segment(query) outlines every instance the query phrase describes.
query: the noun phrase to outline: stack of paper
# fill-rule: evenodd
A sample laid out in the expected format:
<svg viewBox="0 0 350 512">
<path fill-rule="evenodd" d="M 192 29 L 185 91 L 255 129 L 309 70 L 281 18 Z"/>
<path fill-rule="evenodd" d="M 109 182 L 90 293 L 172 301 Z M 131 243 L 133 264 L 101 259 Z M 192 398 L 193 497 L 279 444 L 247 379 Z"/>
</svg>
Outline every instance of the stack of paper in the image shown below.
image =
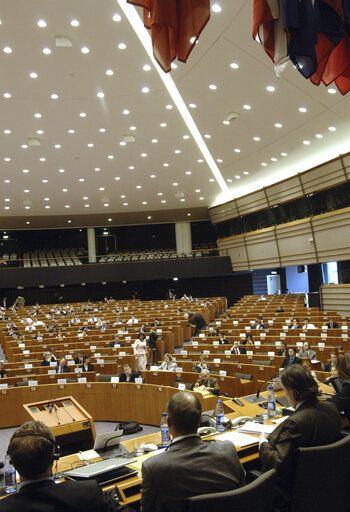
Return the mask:
<svg viewBox="0 0 350 512">
<path fill-rule="evenodd" d="M 268 425 L 251 421 L 247 421 L 243 426 L 237 429 L 238 432 L 242 432 L 256 434 L 260 434 L 262 433 L 269 434 L 274 430 L 276 426 L 274 425 Z"/>
</svg>

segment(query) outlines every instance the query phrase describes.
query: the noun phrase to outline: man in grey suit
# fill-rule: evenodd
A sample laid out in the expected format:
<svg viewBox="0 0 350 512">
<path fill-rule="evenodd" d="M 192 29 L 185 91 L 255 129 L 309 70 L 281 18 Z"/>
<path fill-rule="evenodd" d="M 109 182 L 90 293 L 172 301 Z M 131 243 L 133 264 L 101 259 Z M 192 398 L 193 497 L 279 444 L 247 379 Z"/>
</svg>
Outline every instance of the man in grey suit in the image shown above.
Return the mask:
<svg viewBox="0 0 350 512">
<path fill-rule="evenodd" d="M 141 500 L 142 512 L 178 512 L 182 510 L 187 498 L 201 494 L 232 490 L 245 484 L 245 474 L 233 444 L 229 441 L 207 442 L 201 440 L 197 434 L 201 419 L 201 404 L 194 394 L 187 392 L 178 392 L 172 396 L 167 405 L 167 421 L 172 438 L 172 442 L 165 452 L 145 460 L 142 466 L 142 495 Z"/>
<path fill-rule="evenodd" d="M 298 356 L 299 357 L 305 357 L 311 360 L 317 359 L 316 352 L 310 349 L 310 343 L 306 341 L 303 343 L 303 347 L 302 350 L 299 351 Z"/>
</svg>

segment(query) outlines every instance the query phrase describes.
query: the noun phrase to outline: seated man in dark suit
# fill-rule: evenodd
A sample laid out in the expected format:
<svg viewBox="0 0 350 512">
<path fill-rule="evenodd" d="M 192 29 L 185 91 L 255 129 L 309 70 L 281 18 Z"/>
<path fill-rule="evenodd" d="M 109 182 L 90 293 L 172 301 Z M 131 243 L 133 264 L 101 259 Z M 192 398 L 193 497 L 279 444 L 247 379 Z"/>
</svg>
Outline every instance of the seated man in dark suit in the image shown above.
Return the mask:
<svg viewBox="0 0 350 512">
<path fill-rule="evenodd" d="M 339 328 L 339 324 L 335 321 L 333 320 L 335 319 L 331 318 L 330 317 L 329 322 L 325 323 L 325 326 L 327 326 L 327 328 Z"/>
<path fill-rule="evenodd" d="M 293 318 L 292 322 L 293 323 L 289 324 L 288 328 L 291 329 L 301 329 L 301 324 L 300 326 L 299 319 L 297 318 Z"/>
<path fill-rule="evenodd" d="M 338 441 L 341 436 L 340 432 L 341 424 L 339 414 L 333 404 L 318 401 L 318 387 L 317 383 L 310 373 L 300 365 L 292 365 L 284 370 L 281 374 L 281 383 L 288 400 L 295 411 L 284 421 L 266 438 L 262 435 L 260 439 L 260 459 L 265 470 L 276 469 L 278 484 L 282 494 L 278 502 L 278 509 L 286 509 L 281 506 L 283 502 L 288 502 L 293 485 L 297 461 L 297 448 L 302 447 L 309 447 L 329 444 Z M 305 482 L 305 492 L 307 492 L 307 482 Z"/>
<path fill-rule="evenodd" d="M 282 363 L 281 368 L 285 368 L 295 364 L 302 364 L 302 362 L 300 358 L 296 356 L 296 348 L 294 347 L 289 347 L 288 350 L 288 354 L 285 358 Z"/>
<path fill-rule="evenodd" d="M 119 378 L 119 382 L 135 382 L 135 378 L 140 377 L 140 374 L 137 372 L 132 370 L 128 364 L 124 364 L 123 367 L 123 371 L 120 375 Z"/>
<path fill-rule="evenodd" d="M 213 393 L 213 394 L 218 395 L 220 392 L 219 384 L 217 379 L 213 377 L 210 377 L 210 373 L 208 369 L 203 369 L 200 376 L 196 383 L 194 384 L 194 388 L 198 387 L 203 386 Z"/>
<path fill-rule="evenodd" d="M 77 353 L 77 354 L 74 358 L 74 363 L 76 364 L 80 364 L 80 366 L 83 362 L 84 356 L 84 352 L 82 350 L 78 350 Z"/>
<path fill-rule="evenodd" d="M 201 419 L 201 404 L 194 394 L 187 392 L 178 392 L 172 396 L 167 405 L 167 419 L 172 442 L 167 450 L 163 453 L 145 460 L 142 466 L 142 475 L 141 504 L 143 512 L 178 512 L 184 509 L 186 499 L 195 495 L 232 490 L 245 484 L 244 471 L 238 457 L 234 445 L 228 441 L 207 443 L 202 441 L 197 434 Z"/>
<path fill-rule="evenodd" d="M 252 329 L 266 329 L 267 327 L 266 323 L 265 325 L 261 316 L 258 316 L 256 319 L 255 323 L 252 325 Z"/>
<path fill-rule="evenodd" d="M 242 354 L 246 354 L 246 348 L 243 348 L 245 347 L 239 345 L 239 341 L 235 340 L 231 349 L 231 354 L 235 354 L 237 355 Z"/>
<path fill-rule="evenodd" d="M 129 507 L 121 507 L 111 498 L 109 494 L 105 495 L 95 480 L 80 482 L 69 481 L 57 484 L 53 480 L 52 466 L 57 457 L 57 446 L 51 430 L 43 423 L 39 421 L 29 421 L 17 429 L 11 438 L 8 450 L 12 463 L 19 474 L 21 482 L 18 488 L 18 492 L 0 501 L 0 512 L 12 512 L 16 511 L 25 512 L 38 511 L 63 512 L 114 512 L 120 510 L 130 511 Z"/>
<path fill-rule="evenodd" d="M 81 368 L 83 372 L 90 372 L 95 370 L 94 364 L 91 363 L 91 359 L 90 355 L 85 355 L 83 359 L 83 364 L 79 367 Z"/>
<path fill-rule="evenodd" d="M 59 362 L 57 366 L 56 367 L 56 373 L 67 373 L 71 371 L 69 367 L 65 358 L 62 358 Z"/>
</svg>

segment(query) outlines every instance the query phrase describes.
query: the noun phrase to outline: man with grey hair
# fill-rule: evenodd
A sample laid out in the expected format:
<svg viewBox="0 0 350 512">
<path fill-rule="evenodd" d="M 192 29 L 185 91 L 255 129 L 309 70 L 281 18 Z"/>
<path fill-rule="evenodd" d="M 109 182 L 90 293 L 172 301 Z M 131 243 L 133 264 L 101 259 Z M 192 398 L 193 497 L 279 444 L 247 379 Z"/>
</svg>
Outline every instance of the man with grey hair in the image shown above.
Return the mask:
<svg viewBox="0 0 350 512">
<path fill-rule="evenodd" d="M 194 383 L 194 388 L 197 387 L 203 386 L 213 393 L 214 394 L 218 395 L 220 392 L 218 381 L 216 378 L 210 376 L 210 373 L 208 369 L 203 369 L 199 378 L 195 384 Z"/>
<path fill-rule="evenodd" d="M 197 434 L 201 419 L 201 405 L 198 399 L 193 393 L 181 391 L 173 395 L 167 406 L 167 420 L 172 440 L 171 444 L 163 453 L 145 460 L 142 466 L 142 495 L 141 500 L 142 512 L 160 512 L 166 510 L 170 512 L 178 512 L 183 508 L 187 498 L 197 495 L 232 490 L 245 484 L 245 474 L 234 446 L 230 441 L 214 442 L 202 441 Z"/>
</svg>

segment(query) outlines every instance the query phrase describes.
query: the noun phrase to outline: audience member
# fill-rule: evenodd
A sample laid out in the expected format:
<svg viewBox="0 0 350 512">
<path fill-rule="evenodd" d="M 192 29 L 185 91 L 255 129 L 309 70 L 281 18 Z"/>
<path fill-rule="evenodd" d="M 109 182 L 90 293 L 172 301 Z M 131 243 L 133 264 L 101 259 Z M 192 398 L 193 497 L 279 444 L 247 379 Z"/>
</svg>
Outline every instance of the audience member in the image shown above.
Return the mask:
<svg viewBox="0 0 350 512">
<path fill-rule="evenodd" d="M 311 360 L 313 360 L 317 359 L 317 357 L 316 352 L 310 349 L 310 343 L 306 341 L 304 341 L 303 344 L 303 348 L 299 351 L 298 356 L 299 357 L 305 357 Z"/>
<path fill-rule="evenodd" d="M 162 325 L 162 324 L 157 317 L 155 317 L 153 322 L 151 324 L 152 327 L 161 327 Z"/>
<path fill-rule="evenodd" d="M 132 370 L 130 366 L 128 364 L 124 364 L 122 368 L 123 370 L 119 377 L 119 382 L 135 382 L 135 378 L 140 377 L 140 374 L 137 372 Z"/>
<path fill-rule="evenodd" d="M 62 358 L 59 362 L 56 367 L 56 373 L 67 373 L 71 371 L 69 367 L 65 358 Z"/>
<path fill-rule="evenodd" d="M 229 342 L 225 337 L 223 333 L 220 333 L 218 340 L 219 344 L 229 344 Z"/>
<path fill-rule="evenodd" d="M 173 358 L 172 354 L 168 353 L 167 352 L 164 356 L 164 360 L 160 366 L 159 365 L 159 370 L 172 371 L 176 371 L 177 365 Z"/>
<path fill-rule="evenodd" d="M 277 354 L 278 356 L 282 356 L 287 357 L 288 355 L 288 347 L 287 342 L 281 342 L 281 347 L 278 351 Z"/>
<path fill-rule="evenodd" d="M 304 320 L 302 328 L 304 331 L 307 330 L 312 329 L 316 329 L 316 326 L 314 324 L 310 323 L 309 317 L 308 319 L 307 316 Z"/>
<path fill-rule="evenodd" d="M 208 359 L 206 355 L 202 354 L 199 358 L 199 362 L 194 366 L 193 371 L 200 373 L 205 369 L 209 370 L 209 373 L 212 369 L 211 366 L 208 362 Z"/>
<path fill-rule="evenodd" d="M 332 318 L 330 318 L 329 321 L 324 324 L 328 328 L 339 328 L 339 324 Z"/>
<path fill-rule="evenodd" d="M 281 368 L 285 368 L 296 364 L 302 364 L 302 362 L 300 358 L 296 356 L 296 348 L 294 347 L 289 347 L 288 350 L 288 355 L 287 355 L 282 363 Z"/>
<path fill-rule="evenodd" d="M 57 353 L 55 352 L 55 348 L 50 346 L 49 351 L 51 355 L 51 362 L 53 362 L 57 361 L 59 357 Z"/>
<path fill-rule="evenodd" d="M 155 327 L 151 327 L 150 333 L 147 340 L 147 343 L 150 350 L 150 361 L 151 365 L 157 365 L 158 363 L 158 356 L 157 341 L 159 337 L 159 336 L 156 332 L 156 331 Z"/>
<path fill-rule="evenodd" d="M 305 360 L 302 364 L 302 365 L 312 376 L 315 380 L 317 380 L 317 376 L 315 371 L 312 368 L 311 364 L 309 360 Z"/>
<path fill-rule="evenodd" d="M 81 368 L 83 372 L 93 372 L 95 369 L 94 365 L 91 363 L 91 359 L 90 355 L 85 355 L 83 358 L 83 364 L 79 367 Z"/>
<path fill-rule="evenodd" d="M 201 314 L 197 313 L 195 314 L 190 314 L 189 317 L 189 322 L 192 328 L 193 326 L 195 330 L 192 336 L 197 336 L 201 333 L 202 329 L 206 327 L 206 323 L 204 318 Z"/>
<path fill-rule="evenodd" d="M 337 354 L 334 352 L 330 352 L 330 360 L 325 366 L 325 371 L 330 372 L 332 367 L 336 367 L 337 363 Z"/>
<path fill-rule="evenodd" d="M 139 323 L 139 320 L 134 316 L 136 315 L 132 314 L 130 319 L 127 322 L 128 325 L 131 325 Z"/>
<path fill-rule="evenodd" d="M 243 348 L 245 347 L 239 345 L 239 341 L 235 340 L 233 343 L 231 350 L 231 354 L 239 355 L 240 354 L 246 354 L 246 348 Z"/>
<path fill-rule="evenodd" d="M 255 323 L 250 327 L 253 329 L 266 329 L 267 327 L 266 323 L 265 325 L 261 316 L 258 316 L 256 319 Z"/>
<path fill-rule="evenodd" d="M 280 304 L 275 311 L 275 313 L 278 313 L 285 312 L 282 306 Z"/>
<path fill-rule="evenodd" d="M 114 501 L 108 493 L 103 493 L 96 480 L 91 480 L 80 482 L 66 481 L 58 485 L 54 482 L 52 468 L 54 461 L 57 457 L 57 446 L 50 428 L 40 421 L 29 421 L 17 429 L 12 436 L 9 444 L 8 451 L 12 462 L 20 477 L 19 491 L 0 501 L 0 512 L 11 512 L 15 511 L 26 512 L 40 511 L 61 512 L 104 512 L 129 511 L 128 507 L 122 507 Z"/>
<path fill-rule="evenodd" d="M 207 369 L 202 370 L 200 377 L 194 385 L 194 388 L 204 386 L 207 390 L 216 395 L 220 394 L 220 390 L 218 382 L 219 381 L 215 378 L 210 376 L 210 371 Z"/>
<path fill-rule="evenodd" d="M 301 329 L 301 324 L 300 326 L 299 319 L 297 318 L 295 318 L 293 319 L 291 324 L 289 324 L 288 328 L 291 329 Z"/>
<path fill-rule="evenodd" d="M 118 334 L 115 334 L 113 339 L 110 343 L 110 347 L 124 347 L 124 343 L 121 342 Z"/>
<path fill-rule="evenodd" d="M 0 361 L 0 378 L 7 378 L 7 373 L 5 367 L 5 365 L 3 361 Z"/>
<path fill-rule="evenodd" d="M 147 347 L 145 335 L 141 332 L 138 337 L 135 341 L 133 345 L 133 350 L 135 358 L 135 362 L 136 370 L 138 371 L 142 371 L 146 370 L 147 356 L 147 354 L 146 345 Z"/>
<path fill-rule="evenodd" d="M 51 356 L 50 352 L 45 352 L 43 355 L 43 360 L 42 358 L 41 366 L 50 366 L 51 360 Z"/>
<path fill-rule="evenodd" d="M 77 354 L 74 358 L 74 363 L 79 365 L 83 364 L 84 354 L 83 350 L 79 350 L 78 349 Z"/>
<path fill-rule="evenodd" d="M 242 346 L 243 345 L 249 344 L 251 345 L 255 344 L 253 342 L 253 338 L 251 334 L 247 333 L 245 334 L 245 338 L 242 342 Z"/>
<path fill-rule="evenodd" d="M 198 399 L 192 394 L 188 392 L 178 392 L 172 396 L 167 405 L 167 419 L 171 435 L 173 440 L 168 449 L 163 453 L 144 461 L 142 467 L 141 507 L 143 512 L 158 512 L 162 511 L 177 512 L 183 510 L 186 499 L 192 496 L 207 493 L 226 491 L 241 487 L 245 482 L 245 475 L 234 446 L 230 441 L 214 442 L 208 443 L 201 440 L 196 433 L 201 421 L 201 405 Z"/>
<path fill-rule="evenodd" d="M 325 445 L 337 441 L 340 437 L 340 419 L 334 406 L 326 402 L 319 402 L 317 397 L 319 392 L 317 383 L 307 370 L 300 365 L 294 365 L 285 369 L 281 374 L 281 383 L 290 404 L 295 410 L 288 418 L 279 425 L 266 439 L 264 435 L 261 436 L 259 445 L 260 449 L 260 459 L 265 470 L 276 469 L 278 482 L 282 494 L 278 501 L 277 510 L 283 509 L 282 505 L 283 501 L 288 501 L 293 485 L 297 461 L 297 451 L 299 447 L 307 447 Z"/>
<path fill-rule="evenodd" d="M 350 351 L 346 351 L 338 354 L 337 360 L 336 367 L 338 374 L 338 378 L 341 390 L 330 398 L 329 401 L 333 403 L 337 408 L 339 412 L 343 411 L 349 425 L 350 421 Z"/>
</svg>

